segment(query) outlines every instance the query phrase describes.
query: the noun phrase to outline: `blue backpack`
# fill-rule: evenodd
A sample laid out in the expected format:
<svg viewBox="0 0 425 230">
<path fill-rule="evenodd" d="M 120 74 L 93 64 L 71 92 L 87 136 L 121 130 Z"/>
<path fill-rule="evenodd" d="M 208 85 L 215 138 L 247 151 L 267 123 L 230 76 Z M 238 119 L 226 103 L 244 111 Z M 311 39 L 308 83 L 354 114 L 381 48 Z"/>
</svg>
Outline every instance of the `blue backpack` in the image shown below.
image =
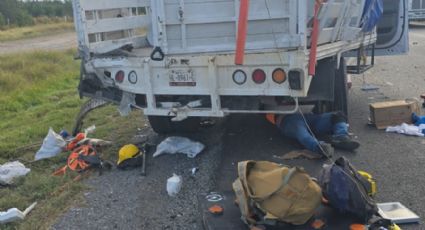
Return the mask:
<svg viewBox="0 0 425 230">
<path fill-rule="evenodd" d="M 339 212 L 345 214 L 350 214 L 366 222 L 372 218 L 374 214 L 377 214 L 378 210 L 376 203 L 368 194 L 368 187 L 370 184 L 368 180 L 362 177 L 346 158 L 341 157 L 331 165 L 325 165 L 320 176 L 320 182 L 324 197 L 328 200 L 330 205 Z"/>
</svg>

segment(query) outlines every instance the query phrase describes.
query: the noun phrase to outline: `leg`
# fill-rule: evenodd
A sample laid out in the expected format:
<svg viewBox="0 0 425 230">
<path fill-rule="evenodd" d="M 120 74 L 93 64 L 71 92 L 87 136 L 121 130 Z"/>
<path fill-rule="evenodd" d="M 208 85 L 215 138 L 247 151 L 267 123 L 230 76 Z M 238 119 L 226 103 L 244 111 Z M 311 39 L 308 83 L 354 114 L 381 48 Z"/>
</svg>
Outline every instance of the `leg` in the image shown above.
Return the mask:
<svg viewBox="0 0 425 230">
<path fill-rule="evenodd" d="M 349 135 L 348 134 L 348 125 L 346 121 L 347 121 L 345 117 L 341 112 L 338 112 L 333 114 L 332 122 L 333 126 L 333 135 L 331 141 L 332 146 L 336 148 L 338 148 L 351 151 L 356 149 L 361 145 L 356 141 L 351 139 Z"/>
<path fill-rule="evenodd" d="M 293 114 L 289 115 L 286 115 L 281 124 L 278 125 L 278 126 L 284 136 L 294 139 L 295 139 L 300 143 L 306 148 L 311 151 L 316 152 L 320 152 L 319 142 L 310 134 L 302 117 L 300 114 Z"/>
</svg>

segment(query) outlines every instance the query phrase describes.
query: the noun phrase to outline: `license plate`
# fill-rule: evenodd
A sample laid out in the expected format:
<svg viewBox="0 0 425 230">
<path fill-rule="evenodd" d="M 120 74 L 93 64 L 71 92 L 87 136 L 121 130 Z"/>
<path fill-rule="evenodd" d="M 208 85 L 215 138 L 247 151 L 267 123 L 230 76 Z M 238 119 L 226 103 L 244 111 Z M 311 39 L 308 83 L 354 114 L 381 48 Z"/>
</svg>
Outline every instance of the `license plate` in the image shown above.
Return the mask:
<svg viewBox="0 0 425 230">
<path fill-rule="evenodd" d="M 196 85 L 196 80 L 194 75 L 192 71 L 190 70 L 171 70 L 171 71 L 169 75 L 169 82 L 170 86 L 186 86 L 195 87 Z"/>
</svg>

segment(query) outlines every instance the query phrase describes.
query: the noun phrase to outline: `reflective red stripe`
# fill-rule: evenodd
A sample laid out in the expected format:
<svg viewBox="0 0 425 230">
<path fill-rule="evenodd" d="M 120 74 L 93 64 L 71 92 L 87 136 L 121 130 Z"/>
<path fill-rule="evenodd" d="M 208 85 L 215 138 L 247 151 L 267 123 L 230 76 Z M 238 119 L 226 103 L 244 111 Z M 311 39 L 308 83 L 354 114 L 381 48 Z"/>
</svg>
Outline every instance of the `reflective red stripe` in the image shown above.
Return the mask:
<svg viewBox="0 0 425 230">
<path fill-rule="evenodd" d="M 238 30 L 236 48 L 235 64 L 238 65 L 243 65 L 244 61 L 245 49 L 246 44 L 247 28 L 248 20 L 249 4 L 249 0 L 241 0 L 240 5 L 240 11 L 238 25 Z"/>
</svg>

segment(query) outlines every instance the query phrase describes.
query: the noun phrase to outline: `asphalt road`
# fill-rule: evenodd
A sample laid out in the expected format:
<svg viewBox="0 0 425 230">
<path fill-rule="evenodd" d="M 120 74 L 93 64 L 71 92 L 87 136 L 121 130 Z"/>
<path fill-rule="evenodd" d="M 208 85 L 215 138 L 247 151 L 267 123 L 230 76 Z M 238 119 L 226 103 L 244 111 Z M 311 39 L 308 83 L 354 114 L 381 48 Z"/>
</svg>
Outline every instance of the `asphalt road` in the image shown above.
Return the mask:
<svg viewBox="0 0 425 230">
<path fill-rule="evenodd" d="M 236 163 L 243 160 L 270 160 L 290 165 L 304 166 L 312 176 L 316 175 L 324 162 L 304 160 L 283 161 L 273 156 L 279 156 L 297 148 L 294 143 L 282 137 L 274 127 L 265 122 L 262 116 L 252 115 L 230 116 L 211 129 L 206 129 L 190 137 L 206 144 L 208 149 L 195 159 L 190 159 L 180 155 L 169 155 L 154 159 L 150 158 L 148 162 L 148 177 L 141 177 L 139 171 L 115 171 L 91 178 L 87 183 L 93 188 L 85 195 L 88 204 L 83 207 L 73 207 L 51 228 L 58 229 L 202 229 L 198 205 L 197 195 L 211 191 L 222 191 L 231 190 L 231 184 L 236 176 Z M 351 130 L 362 144 L 356 153 L 336 152 L 336 155 L 347 156 L 358 169 L 370 172 L 378 181 L 378 194 L 376 198 L 377 202 L 388 202 L 399 201 L 422 217 L 425 218 L 425 138 L 403 136 L 396 134 L 389 134 L 366 125 L 368 121 L 368 106 L 370 102 L 416 97 L 425 91 L 425 27 L 411 29 L 410 38 L 411 50 L 409 55 L 377 58 L 375 67 L 365 74 L 364 78 L 367 83 L 379 86 L 380 90 L 369 92 L 362 92 L 363 76 L 353 76 L 353 87 L 350 93 L 350 124 Z M 165 190 L 166 179 L 174 173 L 183 175 L 183 189 L 176 198 L 168 197 Z M 414 230 L 425 229 L 424 224 L 418 225 L 403 225 L 403 229 Z M 153 142 L 158 142 L 164 138 L 147 130 Z M 192 177 L 189 170 L 193 167 L 199 167 L 199 172 Z"/>
</svg>

